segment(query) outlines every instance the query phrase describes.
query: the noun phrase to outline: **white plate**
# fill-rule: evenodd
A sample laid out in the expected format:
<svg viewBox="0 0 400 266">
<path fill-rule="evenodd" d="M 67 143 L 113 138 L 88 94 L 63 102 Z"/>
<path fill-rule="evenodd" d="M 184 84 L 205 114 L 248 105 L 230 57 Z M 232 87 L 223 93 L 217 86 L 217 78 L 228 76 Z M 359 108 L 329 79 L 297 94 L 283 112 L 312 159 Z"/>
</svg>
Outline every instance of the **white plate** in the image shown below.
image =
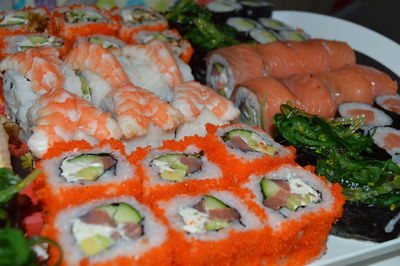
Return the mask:
<svg viewBox="0 0 400 266">
<path fill-rule="evenodd" d="M 352 48 L 372 58 L 388 68 L 393 72 L 400 76 L 400 45 L 384 36 L 374 31 L 354 23 L 341 19 L 329 16 L 307 12 L 297 11 L 274 11 L 273 18 L 280 20 L 293 27 L 301 28 L 314 38 L 320 38 L 343 41 L 347 42 Z M 365 241 L 359 241 L 330 236 L 327 245 L 328 247 L 327 252 L 323 257 L 311 264 L 312 266 L 333 265 L 345 265 L 360 262 L 355 265 L 400 265 L 400 238 L 398 238 L 381 244 Z"/>
</svg>

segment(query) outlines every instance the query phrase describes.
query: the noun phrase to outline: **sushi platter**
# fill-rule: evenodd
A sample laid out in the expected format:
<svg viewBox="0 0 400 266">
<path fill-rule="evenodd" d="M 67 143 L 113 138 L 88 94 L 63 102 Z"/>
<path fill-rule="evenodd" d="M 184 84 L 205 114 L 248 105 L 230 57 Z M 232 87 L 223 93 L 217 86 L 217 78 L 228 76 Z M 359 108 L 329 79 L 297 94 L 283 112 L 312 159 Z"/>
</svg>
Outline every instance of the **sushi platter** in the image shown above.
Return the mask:
<svg viewBox="0 0 400 266">
<path fill-rule="evenodd" d="M 359 25 L 333 17 L 306 12 L 273 10 L 273 4 L 264 0 L 225 0 L 207 1 L 179 0 L 169 7 L 138 5 L 121 6 L 119 1 L 100 0 L 94 5 L 43 6 L 0 11 L 0 197 L 0 245 L 0 260 L 7 265 L 24 265 L 38 262 L 45 265 L 316 265 L 400 265 L 400 66 L 400 46 L 382 35 Z"/>
</svg>

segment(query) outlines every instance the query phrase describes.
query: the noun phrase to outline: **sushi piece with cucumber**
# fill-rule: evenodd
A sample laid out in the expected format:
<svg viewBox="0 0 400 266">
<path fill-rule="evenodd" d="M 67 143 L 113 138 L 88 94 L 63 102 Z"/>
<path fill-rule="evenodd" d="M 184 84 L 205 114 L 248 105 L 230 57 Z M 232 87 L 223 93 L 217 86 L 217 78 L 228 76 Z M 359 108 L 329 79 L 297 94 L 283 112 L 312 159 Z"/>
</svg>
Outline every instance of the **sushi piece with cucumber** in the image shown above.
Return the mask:
<svg viewBox="0 0 400 266">
<path fill-rule="evenodd" d="M 162 211 L 163 216 L 167 218 L 168 225 L 171 229 L 171 235 L 174 240 L 175 252 L 175 262 L 180 265 L 187 265 L 191 261 L 196 265 L 218 265 L 231 262 L 243 256 L 248 256 L 248 250 L 255 248 L 256 238 L 263 226 L 260 220 L 238 195 L 226 190 L 203 190 L 186 194 L 180 193 L 176 193 L 174 198 L 167 200 L 161 200 L 157 203 L 157 207 Z"/>
<path fill-rule="evenodd" d="M 267 29 L 261 28 L 254 28 L 256 29 L 252 29 L 249 33 L 250 37 L 256 41 L 260 44 L 263 44 L 276 41 L 278 41 L 282 38 L 275 32 Z"/>
<path fill-rule="evenodd" d="M 261 28 L 261 25 L 256 21 L 248 18 L 240 17 L 232 17 L 228 19 L 227 19 L 226 23 L 227 25 L 233 27 L 236 31 L 240 32 L 239 33 L 237 37 L 239 41 L 244 42 L 250 41 L 251 39 L 249 35 L 250 31 L 257 28 Z"/>
<path fill-rule="evenodd" d="M 226 21 L 231 17 L 235 17 L 239 16 L 240 12 L 243 8 L 240 3 L 235 1 L 229 0 L 218 0 L 216 1 L 212 1 L 206 4 L 206 8 L 213 13 L 213 20 L 218 24 L 225 24 Z"/>
<path fill-rule="evenodd" d="M 283 157 L 289 155 L 290 151 L 276 142 L 265 132 L 260 129 L 257 129 L 250 126 L 236 124 L 238 125 L 232 125 L 219 128 L 216 133 L 219 139 L 219 141 L 223 143 L 228 151 L 238 157 L 245 159 L 246 161 L 250 161 L 253 159 L 266 156 L 271 157 Z"/>
<path fill-rule="evenodd" d="M 170 265 L 172 258 L 171 249 L 165 245 L 168 240 L 167 229 L 156 217 L 149 207 L 132 197 L 122 196 L 105 199 L 96 199 L 86 203 L 72 206 L 63 210 L 56 209 L 50 210 L 53 220 L 49 220 L 43 232 L 45 236 L 55 239 L 63 249 L 63 262 L 67 265 L 78 265 L 84 262 L 90 265 L 101 263 L 109 263 L 115 265 L 126 265 L 127 262 L 144 265 L 151 265 L 163 262 Z M 51 248 L 50 253 L 52 259 L 57 258 Z"/>
<path fill-rule="evenodd" d="M 106 35 L 102 34 L 94 34 L 92 35 L 86 36 L 85 39 L 87 42 L 101 45 L 103 48 L 110 49 L 120 49 L 126 45 L 123 41 L 113 36 Z"/>
<path fill-rule="evenodd" d="M 271 17 L 273 10 L 273 3 L 263 0 L 239 0 L 238 3 L 239 3 L 244 7 L 241 11 L 241 16 L 247 17 L 250 18 L 255 19 L 263 17 L 267 17 L 267 18 Z"/>
</svg>

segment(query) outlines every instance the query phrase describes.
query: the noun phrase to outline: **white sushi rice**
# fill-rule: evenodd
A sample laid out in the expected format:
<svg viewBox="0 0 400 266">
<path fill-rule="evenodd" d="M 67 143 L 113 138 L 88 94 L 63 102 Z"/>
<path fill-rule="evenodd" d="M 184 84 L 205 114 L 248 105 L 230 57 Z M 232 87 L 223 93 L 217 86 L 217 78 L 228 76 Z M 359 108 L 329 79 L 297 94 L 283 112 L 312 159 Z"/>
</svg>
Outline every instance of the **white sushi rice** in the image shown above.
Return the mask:
<svg viewBox="0 0 400 266">
<path fill-rule="evenodd" d="M 264 209 L 268 219 L 267 223 L 270 225 L 273 230 L 280 230 L 282 223 L 288 220 L 293 220 L 300 219 L 302 216 L 312 212 L 318 213 L 322 209 L 328 210 L 333 207 L 334 199 L 331 193 L 326 188 L 322 180 L 307 170 L 299 166 L 284 165 L 274 171 L 270 172 L 265 175 L 261 176 L 252 175 L 247 183 L 242 186 L 249 189 L 253 192 L 255 197 L 254 201 L 260 207 Z M 298 178 L 321 194 L 321 200 L 317 203 L 310 203 L 305 207 L 299 208 L 295 211 L 286 211 L 285 213 L 286 217 L 279 212 L 267 207 L 263 203 L 264 197 L 261 190 L 261 181 L 263 177 L 276 180 L 284 180 Z"/>
<path fill-rule="evenodd" d="M 236 196 L 232 193 L 227 191 L 211 191 L 206 194 L 212 196 L 218 199 L 232 208 L 235 208 L 241 215 L 240 223 L 236 221 L 232 222 L 230 226 L 217 231 L 202 233 L 189 234 L 183 229 L 185 225 L 182 218 L 178 213 L 182 210 L 195 205 L 201 200 L 204 195 L 198 196 L 188 196 L 186 195 L 178 196 L 171 200 L 167 201 L 160 201 L 157 206 L 165 210 L 165 215 L 168 219 L 170 226 L 177 231 L 183 233 L 188 241 L 194 240 L 211 241 L 216 241 L 226 239 L 231 231 L 239 232 L 243 232 L 251 230 L 263 229 L 263 224 L 255 214 L 249 210 L 247 206 Z"/>
<path fill-rule="evenodd" d="M 352 102 L 348 102 L 339 105 L 338 110 L 339 114 L 343 117 L 348 118 L 354 117 L 353 116 L 350 112 L 355 109 L 358 110 L 364 110 L 367 112 L 373 112 L 375 118 L 373 122 L 372 120 L 369 124 L 367 120 L 363 127 L 367 131 L 368 131 L 375 127 L 388 126 L 392 124 L 393 123 L 393 119 L 382 111 L 367 104 L 363 103 Z"/>
<path fill-rule="evenodd" d="M 89 258 L 89 264 L 98 263 L 113 259 L 118 256 L 122 256 L 138 258 L 143 254 L 155 247 L 160 246 L 167 238 L 167 230 L 163 224 L 159 222 L 151 211 L 147 206 L 141 204 L 135 199 L 131 197 L 120 197 L 104 200 L 95 200 L 88 204 L 68 209 L 60 213 L 56 218 L 55 225 L 59 232 L 57 239 L 62 248 L 64 257 L 64 262 L 69 265 L 79 265 L 79 262 L 86 257 L 80 248 L 76 245 L 76 241 L 72 233 L 72 224 L 75 219 L 84 215 L 94 208 L 99 206 L 112 204 L 113 203 L 125 203 L 130 205 L 136 209 L 144 218 L 143 223 L 143 229 L 144 235 L 136 239 L 133 239 L 129 241 L 123 240 L 116 243 L 108 249 Z"/>
<path fill-rule="evenodd" d="M 88 87 L 90 88 L 91 94 L 91 103 L 95 106 L 100 108 L 104 110 L 104 106 L 102 105 L 102 101 L 111 90 L 112 89 L 108 82 L 90 70 L 85 69 L 81 71 L 82 78 L 83 77 L 88 83 Z M 81 87 L 79 84 L 79 89 L 81 89 Z"/>
<path fill-rule="evenodd" d="M 390 127 L 378 127 L 372 137 L 375 144 L 381 148 L 386 150 L 391 156 L 395 156 L 400 154 L 400 142 L 396 147 L 390 148 L 386 147 L 384 138 L 389 134 L 393 134 L 399 136 L 400 136 L 400 130 L 395 129 Z"/>
<path fill-rule="evenodd" d="M 259 130 L 247 125 L 241 124 L 237 124 L 230 126 L 226 127 L 218 128 L 216 135 L 220 141 L 224 143 L 228 152 L 234 155 L 244 161 L 249 161 L 266 156 L 271 156 L 259 152 L 247 151 L 245 152 L 238 149 L 232 148 L 228 145 L 222 140 L 222 136 L 227 132 L 236 129 L 241 129 L 253 131 L 256 134 L 264 141 L 266 145 L 274 147 L 277 151 L 278 154 L 273 156 L 285 157 L 290 155 L 290 151 L 278 143 L 273 140 L 265 131 Z"/>
<path fill-rule="evenodd" d="M 149 178 L 144 181 L 144 187 L 154 187 L 160 185 L 170 185 L 176 182 L 161 179 L 159 175 L 158 167 L 154 165 L 152 167 L 151 164 L 152 160 L 157 157 L 162 155 L 169 154 L 176 154 L 179 152 L 167 150 L 154 150 L 148 154 L 140 164 L 143 164 L 146 170 L 146 174 Z M 222 171 L 217 165 L 212 162 L 208 160 L 206 153 L 205 155 L 201 157 L 202 163 L 202 167 L 200 170 L 188 175 L 184 180 L 197 180 L 218 179 L 222 177 Z M 178 153 L 183 153 L 190 154 L 199 153 L 201 150 L 195 146 L 193 145 L 187 147 L 184 151 Z"/>
<path fill-rule="evenodd" d="M 66 188 L 86 186 L 97 185 L 104 185 L 121 182 L 125 181 L 129 179 L 137 178 L 135 174 L 135 167 L 129 163 L 128 159 L 124 156 L 120 154 L 117 150 L 113 150 L 109 145 L 103 147 L 80 151 L 76 150 L 68 152 L 65 152 L 61 155 L 55 158 L 51 159 L 42 160 L 43 169 L 44 173 L 47 177 L 47 181 L 56 195 L 61 188 Z M 115 175 L 113 169 L 106 171 L 98 180 L 89 182 L 67 182 L 65 178 L 60 175 L 61 171 L 60 166 L 62 161 L 66 158 L 83 154 L 98 154 L 101 153 L 106 153 L 111 155 L 117 162 L 115 168 Z"/>
</svg>

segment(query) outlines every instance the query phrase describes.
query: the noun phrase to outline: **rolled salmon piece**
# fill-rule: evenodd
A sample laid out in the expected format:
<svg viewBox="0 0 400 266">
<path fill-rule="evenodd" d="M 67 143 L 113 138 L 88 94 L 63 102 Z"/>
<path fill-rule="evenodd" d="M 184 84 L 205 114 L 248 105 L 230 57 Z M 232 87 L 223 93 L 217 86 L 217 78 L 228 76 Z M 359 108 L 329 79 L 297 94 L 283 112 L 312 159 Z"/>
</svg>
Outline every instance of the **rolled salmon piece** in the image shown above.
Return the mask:
<svg viewBox="0 0 400 266">
<path fill-rule="evenodd" d="M 297 75 L 286 78 L 282 80 L 289 90 L 297 99 L 301 104 L 301 109 L 308 113 L 320 115 L 327 118 L 332 118 L 335 114 L 337 109 L 337 105 L 330 91 L 315 75 L 311 74 L 307 74 L 303 75 Z"/>
<path fill-rule="evenodd" d="M 268 76 L 283 77 L 287 77 L 292 75 L 321 72 L 344 67 L 345 66 L 355 64 L 355 54 L 351 47 L 345 43 L 318 39 L 311 39 L 304 41 L 280 41 L 256 46 L 256 50 L 260 55 L 264 63 L 265 70 Z"/>
<path fill-rule="evenodd" d="M 272 77 L 262 77 L 249 80 L 237 86 L 231 98 L 234 103 L 241 111 L 239 118 L 239 121 L 247 124 L 258 126 L 270 133 L 273 131 L 272 117 L 276 114 L 280 112 L 280 105 L 290 102 L 294 105 L 299 105 L 296 98 L 279 79 Z"/>
<path fill-rule="evenodd" d="M 208 85 L 222 95 L 228 98 L 232 95 L 233 90 L 235 86 L 247 80 L 259 77 L 263 77 L 265 75 L 263 62 L 259 55 L 254 48 L 248 45 L 237 45 L 218 49 L 212 52 L 207 58 L 207 65 L 206 76 Z"/>
</svg>

